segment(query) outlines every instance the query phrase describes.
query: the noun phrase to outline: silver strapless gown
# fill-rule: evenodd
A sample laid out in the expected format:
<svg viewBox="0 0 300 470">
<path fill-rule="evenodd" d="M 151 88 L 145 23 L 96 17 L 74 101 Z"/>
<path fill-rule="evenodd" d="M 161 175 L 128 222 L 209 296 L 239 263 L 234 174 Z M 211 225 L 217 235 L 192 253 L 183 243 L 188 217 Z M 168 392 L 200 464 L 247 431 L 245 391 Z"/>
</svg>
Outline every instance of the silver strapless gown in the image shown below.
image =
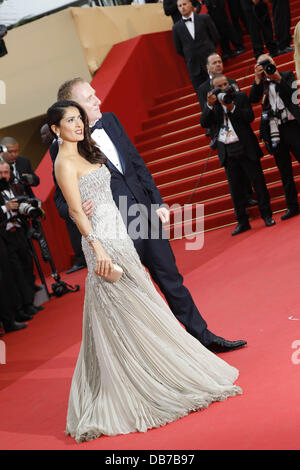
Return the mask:
<svg viewBox="0 0 300 470">
<path fill-rule="evenodd" d="M 94 212 L 91 222 L 94 230 L 112 260 L 123 268 L 124 273 L 118 282 L 110 284 L 95 274 L 95 258 L 93 250 L 84 238 L 82 244 L 88 267 L 84 305 L 82 343 L 72 381 L 69 399 L 66 432 L 80 442 L 93 439 L 103 435 L 114 435 L 146 430 L 164 425 L 186 415 L 192 411 L 208 407 L 211 402 L 224 400 L 228 397 L 242 393 L 240 387 L 233 385 L 238 376 L 238 370 L 232 367 L 207 349 L 181 326 L 155 288 L 147 272 L 142 265 L 113 199 L 110 187 L 110 174 L 106 167 L 102 166 L 78 179 L 82 202 L 90 198 L 94 204 Z"/>
</svg>

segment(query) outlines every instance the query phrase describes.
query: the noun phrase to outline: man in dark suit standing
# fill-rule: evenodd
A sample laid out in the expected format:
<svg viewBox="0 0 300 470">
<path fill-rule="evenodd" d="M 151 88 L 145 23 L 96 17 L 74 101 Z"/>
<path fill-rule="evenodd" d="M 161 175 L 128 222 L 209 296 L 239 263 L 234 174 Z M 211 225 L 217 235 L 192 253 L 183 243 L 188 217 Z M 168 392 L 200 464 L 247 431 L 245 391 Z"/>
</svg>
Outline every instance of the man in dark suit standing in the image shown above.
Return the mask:
<svg viewBox="0 0 300 470">
<path fill-rule="evenodd" d="M 209 54 L 216 51 L 216 47 L 219 41 L 219 36 L 215 26 L 209 15 L 199 15 L 194 13 L 194 7 L 190 0 L 178 0 L 177 5 L 178 9 L 182 16 L 180 20 L 173 25 L 173 38 L 176 50 L 178 54 L 184 57 L 192 84 L 196 92 L 201 83 L 207 80 L 208 76 L 206 68 L 206 59 Z"/>
<path fill-rule="evenodd" d="M 277 42 L 280 54 L 288 53 L 294 50 L 290 45 L 292 39 L 290 33 L 291 21 L 290 4 L 290 0 L 271 0 L 273 13 L 273 20 L 276 40 Z"/>
<path fill-rule="evenodd" d="M 223 74 L 223 62 L 220 56 L 216 53 L 211 53 L 207 58 L 207 69 L 209 77 L 203 84 L 201 84 L 197 91 L 197 94 L 201 110 L 203 111 L 207 102 L 207 96 L 211 89 L 211 81 L 213 77 L 217 74 Z M 253 197 L 253 190 L 250 182 L 245 173 L 243 183 L 244 189 L 244 193 L 247 207 L 252 207 L 257 205 L 257 201 Z M 234 79 L 228 78 L 229 84 L 233 84 L 238 90 L 239 88 L 237 83 Z M 213 137 L 215 134 L 213 129 L 207 129 L 207 135 Z"/>
<path fill-rule="evenodd" d="M 9 165 L 11 170 L 12 178 L 15 184 L 15 189 L 18 194 L 24 194 L 30 197 L 34 197 L 33 189 L 30 187 L 39 185 L 40 181 L 39 177 L 33 172 L 29 158 L 19 156 L 19 144 L 15 138 L 11 137 L 5 137 L 1 140 L 0 145 L 7 147 L 7 152 L 2 153 L 2 157 Z"/>
<path fill-rule="evenodd" d="M 174 255 L 169 242 L 163 232 L 161 223 L 169 220 L 169 210 L 163 206 L 163 201 L 154 181 L 143 160 L 130 140 L 117 117 L 112 113 L 101 113 L 100 108 L 101 101 L 97 97 L 93 88 L 84 80 L 77 78 L 66 82 L 61 86 L 57 96 L 59 100 L 73 100 L 79 103 L 86 111 L 91 127 L 91 133 L 93 139 L 106 157 L 111 171 L 111 188 L 113 197 L 120 211 L 141 261 L 148 269 L 152 277 L 164 295 L 172 311 L 178 320 L 186 327 L 187 331 L 212 351 L 227 351 L 244 347 L 246 341 L 229 341 L 215 335 L 207 329 L 207 324 L 200 314 L 188 290 L 183 283 L 183 279 L 177 268 Z M 89 208 L 84 208 L 86 215 L 91 216 L 93 209 L 91 200 Z M 141 227 L 138 234 L 134 229 L 137 216 Z M 52 159 L 55 160 L 58 148 L 51 147 Z M 66 203 L 61 193 L 61 205 L 65 205 L 68 211 Z"/>
<path fill-rule="evenodd" d="M 255 58 L 264 53 L 264 41 L 272 57 L 279 55 L 278 48 L 273 36 L 273 29 L 268 7 L 264 0 L 241 0 L 241 6 L 246 19 L 254 53 Z"/>
<path fill-rule="evenodd" d="M 257 103 L 263 99 L 262 113 L 262 117 L 260 125 L 260 138 L 264 141 L 269 152 L 274 155 L 275 161 L 280 173 L 285 195 L 287 207 L 287 211 L 281 218 L 283 221 L 299 214 L 299 206 L 297 190 L 293 174 L 291 153 L 300 164 L 300 108 L 297 102 L 297 84 L 295 76 L 292 71 L 284 72 L 280 72 L 275 68 L 274 73 L 268 74 L 260 63 L 266 61 L 275 66 L 274 60 L 269 55 L 265 54 L 258 58 L 255 68 L 255 79 L 250 94 L 250 102 Z M 296 91 L 296 102 L 292 97 Z"/>
<path fill-rule="evenodd" d="M 208 13 L 211 17 L 219 33 L 220 37 L 220 44 L 222 51 L 222 57 L 224 61 L 230 57 L 233 57 L 241 54 L 245 52 L 245 49 L 243 45 L 242 35 L 239 35 L 230 21 L 228 17 L 226 9 L 224 0 L 203 0 L 207 8 Z M 234 47 L 233 51 L 230 46 L 230 42 Z"/>
<path fill-rule="evenodd" d="M 217 147 L 221 166 L 225 167 L 238 224 L 232 235 L 237 235 L 251 228 L 245 202 L 243 183 L 245 173 L 253 185 L 257 196 L 259 209 L 266 226 L 273 226 L 275 222 L 272 217 L 269 194 L 266 185 L 260 161 L 263 155 L 256 137 L 250 125 L 254 118 L 254 114 L 247 95 L 241 92 L 234 92 L 229 99 L 222 94 L 208 93 L 207 101 L 201 117 L 201 125 L 215 129 L 217 141 Z M 212 88 L 219 88 L 223 91 L 227 90 L 229 83 L 226 76 L 219 74 L 212 79 Z"/>
</svg>

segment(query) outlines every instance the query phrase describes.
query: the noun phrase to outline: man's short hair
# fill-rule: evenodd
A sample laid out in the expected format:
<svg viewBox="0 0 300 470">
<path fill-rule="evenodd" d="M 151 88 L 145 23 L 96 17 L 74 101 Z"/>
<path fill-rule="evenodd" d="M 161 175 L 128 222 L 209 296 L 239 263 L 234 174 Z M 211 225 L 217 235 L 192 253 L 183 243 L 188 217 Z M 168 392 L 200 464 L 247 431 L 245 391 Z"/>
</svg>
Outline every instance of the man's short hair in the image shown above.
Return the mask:
<svg viewBox="0 0 300 470">
<path fill-rule="evenodd" d="M 211 78 L 210 82 L 211 86 L 212 89 L 213 87 L 213 83 L 215 79 L 219 77 L 223 77 L 226 78 L 227 82 L 228 80 L 228 79 L 226 75 L 222 73 L 221 75 L 220 73 L 215 75 Z"/>
<path fill-rule="evenodd" d="M 85 80 L 80 77 L 76 77 L 76 78 L 71 79 L 64 82 L 60 87 L 57 94 L 57 100 L 60 101 L 66 101 L 72 100 L 72 91 L 74 86 L 78 83 L 85 83 Z"/>
<path fill-rule="evenodd" d="M 216 55 L 221 56 L 217 53 L 219 52 L 212 52 L 214 53 L 210 53 L 207 57 L 206 61 L 206 65 L 210 64 L 209 63 L 210 56 L 211 57 Z"/>
<path fill-rule="evenodd" d="M 5 137 L 3 137 L 0 142 L 0 145 L 6 146 L 9 145 L 14 145 L 18 144 L 18 142 L 15 138 L 7 136 Z"/>
<path fill-rule="evenodd" d="M 7 165 L 10 170 L 10 165 L 4 160 L 0 159 L 0 166 L 5 165 Z"/>
</svg>

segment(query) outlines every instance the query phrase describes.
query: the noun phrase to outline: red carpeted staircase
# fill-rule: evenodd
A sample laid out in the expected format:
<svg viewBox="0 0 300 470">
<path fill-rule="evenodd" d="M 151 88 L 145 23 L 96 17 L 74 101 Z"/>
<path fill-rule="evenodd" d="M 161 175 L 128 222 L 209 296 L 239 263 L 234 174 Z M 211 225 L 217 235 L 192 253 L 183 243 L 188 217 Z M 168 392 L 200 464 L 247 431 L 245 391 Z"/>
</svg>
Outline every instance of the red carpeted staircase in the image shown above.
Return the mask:
<svg viewBox="0 0 300 470">
<path fill-rule="evenodd" d="M 210 230 L 235 223 L 234 212 L 228 185 L 224 169 L 220 167 L 216 150 L 211 150 L 209 146 L 209 140 L 205 135 L 205 130 L 200 125 L 200 110 L 197 98 L 191 85 L 156 97 L 153 106 L 149 110 L 149 118 L 142 122 L 142 131 L 135 136 L 135 143 L 153 177 L 165 202 L 170 206 L 175 204 L 181 206 L 171 211 L 170 239 L 181 238 L 174 222 L 175 214 L 182 211 L 182 207 L 187 204 L 192 204 L 191 216 L 187 218 L 186 230 L 198 231 L 199 223 L 196 211 L 196 204 L 204 204 L 204 231 Z M 242 55 L 230 60 L 225 64 L 224 73 L 238 81 L 242 90 L 248 94 L 254 78 L 253 70 L 255 61 L 249 36 L 245 36 L 244 42 L 247 52 Z M 283 211 L 286 207 L 280 176 L 273 157 L 269 155 L 261 142 L 265 156 L 261 161 L 271 199 L 272 208 L 274 212 Z M 295 70 L 292 52 L 275 58 L 279 71 Z M 295 26 L 300 19 L 300 5 L 298 0 L 291 0 L 292 24 L 292 33 Z M 258 136 L 261 105 L 254 106 L 255 120 L 252 125 L 254 130 Z M 294 160 L 293 167 L 296 181 L 298 186 L 300 182 L 300 165 Z M 258 208 L 250 208 L 250 218 L 259 216 Z"/>
</svg>

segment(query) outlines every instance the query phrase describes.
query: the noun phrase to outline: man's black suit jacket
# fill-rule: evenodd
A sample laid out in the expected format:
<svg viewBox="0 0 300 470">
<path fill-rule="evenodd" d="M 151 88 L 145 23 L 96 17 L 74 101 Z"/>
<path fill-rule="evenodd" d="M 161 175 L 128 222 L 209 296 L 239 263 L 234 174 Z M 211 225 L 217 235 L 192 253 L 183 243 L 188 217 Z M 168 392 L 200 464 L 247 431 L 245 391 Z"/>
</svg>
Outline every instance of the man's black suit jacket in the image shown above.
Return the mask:
<svg viewBox="0 0 300 470">
<path fill-rule="evenodd" d="M 215 26 L 209 15 L 202 15 L 194 14 L 195 28 L 195 39 L 192 38 L 183 20 L 181 19 L 173 25 L 173 39 L 177 53 L 184 57 L 190 76 L 194 76 L 200 74 L 201 70 L 201 67 L 206 66 L 206 59 L 209 54 L 216 51 L 216 46 L 219 41 L 219 36 Z"/>
<path fill-rule="evenodd" d="M 237 92 L 234 100 L 235 108 L 233 112 L 228 111 L 228 116 L 237 135 L 245 150 L 244 155 L 252 160 L 256 160 L 262 157 L 263 153 L 260 147 L 257 139 L 251 127 L 251 123 L 254 119 L 254 115 L 248 96 L 242 92 Z M 224 112 L 222 106 L 217 101 L 212 110 L 205 105 L 201 118 L 201 125 L 204 127 L 214 128 L 217 136 L 224 121 Z M 221 142 L 217 141 L 217 148 L 221 166 L 225 164 L 226 154 L 225 145 Z"/>
<path fill-rule="evenodd" d="M 134 204 L 143 204 L 147 207 L 149 219 L 151 215 L 151 203 L 161 205 L 163 201 L 151 175 L 143 160 L 129 138 L 117 117 L 112 113 L 103 113 L 102 118 L 103 128 L 110 138 L 118 151 L 124 172 L 124 174 L 120 173 L 108 160 L 108 164 L 111 170 L 111 188 L 113 196 L 117 206 L 119 207 L 119 196 L 126 196 L 128 208 Z M 56 188 L 54 199 L 55 203 L 62 218 L 68 218 L 68 206 L 55 180 Z M 56 141 L 50 146 L 50 154 L 54 164 L 59 149 Z M 127 225 L 134 217 L 127 216 Z"/>
<path fill-rule="evenodd" d="M 296 83 L 296 79 L 294 74 L 291 70 L 286 72 L 279 72 L 282 78 L 280 82 L 276 84 L 275 88 L 287 109 L 288 109 L 295 118 L 300 126 L 300 106 L 296 103 L 298 102 L 298 95 L 297 88 L 292 88 L 293 83 Z M 249 98 L 251 103 L 256 103 L 262 100 L 263 95 L 264 91 L 264 85 L 262 79 L 260 84 L 253 83 L 250 93 Z M 270 141 L 270 136 L 269 121 L 267 120 L 261 119 L 260 126 L 260 138 L 264 140 L 268 144 Z M 273 153 L 273 150 L 269 144 L 267 149 Z M 293 101 L 293 95 L 295 92 L 295 98 L 297 101 L 295 104 Z"/>
<path fill-rule="evenodd" d="M 33 172 L 30 161 L 27 157 L 18 156 L 15 161 L 16 165 L 16 169 L 20 177 L 21 178 L 23 174 L 29 174 L 33 176 L 33 184 L 30 186 L 25 185 L 23 185 L 24 190 L 26 194 L 30 197 L 34 197 L 34 194 L 31 188 L 31 186 L 36 186 L 38 186 L 40 182 L 40 178 Z"/>
</svg>

